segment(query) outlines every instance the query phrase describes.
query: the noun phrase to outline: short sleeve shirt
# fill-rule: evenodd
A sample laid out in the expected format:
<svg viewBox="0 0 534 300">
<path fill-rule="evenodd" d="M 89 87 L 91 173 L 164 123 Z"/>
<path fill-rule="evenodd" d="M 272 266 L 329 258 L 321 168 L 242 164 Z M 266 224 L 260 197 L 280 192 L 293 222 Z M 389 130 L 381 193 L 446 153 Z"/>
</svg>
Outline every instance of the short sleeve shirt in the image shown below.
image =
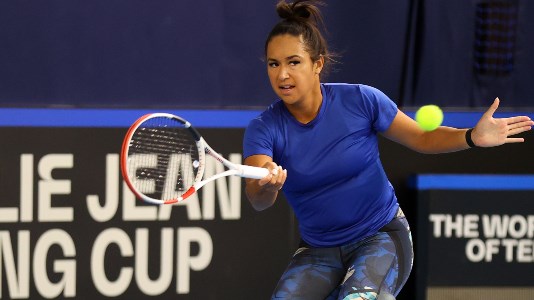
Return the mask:
<svg viewBox="0 0 534 300">
<path fill-rule="evenodd" d="M 375 88 L 366 85 L 330 83 L 320 85 L 323 99 L 319 113 L 310 123 L 302 124 L 291 115 L 281 100 L 274 103 L 260 115 L 251 121 L 245 132 L 243 145 L 245 157 L 260 154 L 272 157 L 274 162 L 286 169 L 288 173 L 283 192 L 298 218 L 301 238 L 310 245 L 318 247 L 327 247 L 336 246 L 359 240 L 375 233 L 393 218 L 398 206 L 393 187 L 388 180 L 379 157 L 377 133 L 388 129 L 398 111 L 396 104 L 382 92 Z"/>
</svg>

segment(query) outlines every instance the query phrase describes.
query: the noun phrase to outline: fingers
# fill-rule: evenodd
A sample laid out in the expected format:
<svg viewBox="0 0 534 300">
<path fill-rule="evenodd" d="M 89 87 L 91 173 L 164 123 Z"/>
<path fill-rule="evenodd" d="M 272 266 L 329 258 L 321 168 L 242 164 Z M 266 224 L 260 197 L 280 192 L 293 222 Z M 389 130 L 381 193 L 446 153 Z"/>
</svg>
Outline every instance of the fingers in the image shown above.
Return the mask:
<svg viewBox="0 0 534 300">
<path fill-rule="evenodd" d="M 506 121 L 507 125 L 508 123 L 506 135 L 509 136 L 515 135 L 523 132 L 531 130 L 534 123 L 529 117 L 525 116 L 518 116 L 516 117 L 507 118 Z M 519 140 L 515 140 L 513 141 L 508 141 L 511 142 L 523 142 Z"/>
<path fill-rule="evenodd" d="M 524 139 L 522 138 L 507 138 L 505 142 L 506 143 L 520 143 L 524 142 Z"/>
<path fill-rule="evenodd" d="M 532 129 L 532 126 L 530 125 L 524 126 L 518 126 L 514 125 L 514 127 L 512 127 L 508 130 L 507 135 L 508 136 L 512 136 L 523 132 L 528 131 Z"/>
<path fill-rule="evenodd" d="M 274 189 L 279 190 L 281 189 L 287 177 L 287 170 L 283 169 L 282 166 L 276 166 L 278 167 L 272 169 L 271 172 L 271 180 L 269 181 L 269 185 Z"/>
<path fill-rule="evenodd" d="M 494 101 L 493 103 L 486 112 L 485 115 L 492 117 L 494 113 L 495 113 L 498 108 L 500 103 L 500 99 L 497 97 Z"/>
<path fill-rule="evenodd" d="M 531 129 L 534 124 L 534 122 L 532 121 L 525 121 L 521 122 L 513 123 L 509 125 L 508 126 L 508 127 L 510 130 L 519 128 L 528 130 Z"/>
<path fill-rule="evenodd" d="M 517 127 L 528 126 L 532 126 L 534 123 L 529 116 L 516 116 L 514 117 L 510 117 L 505 119 L 507 124 L 512 125 L 517 125 Z"/>
<path fill-rule="evenodd" d="M 280 166 L 279 166 L 274 163 L 270 162 L 264 166 L 270 171 L 268 175 L 258 181 L 258 184 L 264 188 L 273 191 L 277 191 L 281 189 L 287 177 L 287 171 Z"/>
</svg>

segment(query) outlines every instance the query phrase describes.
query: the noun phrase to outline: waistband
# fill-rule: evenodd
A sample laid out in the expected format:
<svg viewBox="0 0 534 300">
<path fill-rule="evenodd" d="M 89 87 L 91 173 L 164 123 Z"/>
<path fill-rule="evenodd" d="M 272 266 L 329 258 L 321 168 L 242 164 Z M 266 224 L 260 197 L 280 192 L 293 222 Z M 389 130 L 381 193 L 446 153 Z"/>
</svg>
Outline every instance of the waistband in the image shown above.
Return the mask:
<svg viewBox="0 0 534 300">
<path fill-rule="evenodd" d="M 400 206 L 395 216 L 390 222 L 379 229 L 379 232 L 387 232 L 396 231 L 401 229 L 405 227 L 403 223 L 399 222 L 400 217 L 401 218 L 405 218 L 405 216 Z"/>
</svg>

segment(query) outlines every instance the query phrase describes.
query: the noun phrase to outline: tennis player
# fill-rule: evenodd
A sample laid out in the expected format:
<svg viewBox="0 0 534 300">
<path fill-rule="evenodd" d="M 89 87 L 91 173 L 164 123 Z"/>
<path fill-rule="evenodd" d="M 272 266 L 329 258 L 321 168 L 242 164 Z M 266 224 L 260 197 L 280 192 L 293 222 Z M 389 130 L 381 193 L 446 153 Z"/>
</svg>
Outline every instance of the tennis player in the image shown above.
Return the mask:
<svg viewBox="0 0 534 300">
<path fill-rule="evenodd" d="M 382 135 L 420 153 L 440 153 L 464 150 L 473 147 L 489 147 L 524 141 L 512 136 L 531 129 L 534 123 L 526 116 L 497 119 L 492 116 L 500 104 L 497 98 L 473 129 L 460 129 L 442 126 L 433 131 L 423 131 L 416 122 L 399 110 L 394 102 L 378 89 L 360 84 L 321 83 L 321 74 L 332 58 L 324 38 L 321 34 L 322 18 L 317 1 L 296 1 L 292 4 L 281 1 L 275 6 L 280 19 L 267 37 L 265 49 L 268 76 L 273 89 L 279 98 L 259 116 L 251 121 L 245 132 L 244 143 L 245 164 L 268 168 L 271 172 L 264 179 L 246 179 L 246 194 L 255 210 L 263 210 L 273 205 L 281 189 L 284 193 L 298 219 L 301 242 L 272 294 L 272 299 L 394 299 L 408 279 L 413 264 L 413 250 L 409 225 L 398 204 L 394 190 L 387 178 L 379 157 L 377 134 Z"/>
</svg>

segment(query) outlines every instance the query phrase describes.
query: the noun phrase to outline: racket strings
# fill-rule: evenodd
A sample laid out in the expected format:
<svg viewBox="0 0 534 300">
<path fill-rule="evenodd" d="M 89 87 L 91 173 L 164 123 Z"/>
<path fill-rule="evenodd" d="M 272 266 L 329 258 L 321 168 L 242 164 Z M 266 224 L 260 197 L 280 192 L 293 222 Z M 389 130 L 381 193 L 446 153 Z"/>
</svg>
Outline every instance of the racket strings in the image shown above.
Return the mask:
<svg viewBox="0 0 534 300">
<path fill-rule="evenodd" d="M 139 126 L 132 136 L 128 158 L 128 169 L 136 171 L 133 184 L 143 193 L 152 194 L 153 198 L 164 200 L 177 198 L 193 185 L 198 172 L 200 162 L 199 151 L 195 139 L 188 128 L 182 123 L 176 120 L 160 117 L 150 119 Z"/>
</svg>

